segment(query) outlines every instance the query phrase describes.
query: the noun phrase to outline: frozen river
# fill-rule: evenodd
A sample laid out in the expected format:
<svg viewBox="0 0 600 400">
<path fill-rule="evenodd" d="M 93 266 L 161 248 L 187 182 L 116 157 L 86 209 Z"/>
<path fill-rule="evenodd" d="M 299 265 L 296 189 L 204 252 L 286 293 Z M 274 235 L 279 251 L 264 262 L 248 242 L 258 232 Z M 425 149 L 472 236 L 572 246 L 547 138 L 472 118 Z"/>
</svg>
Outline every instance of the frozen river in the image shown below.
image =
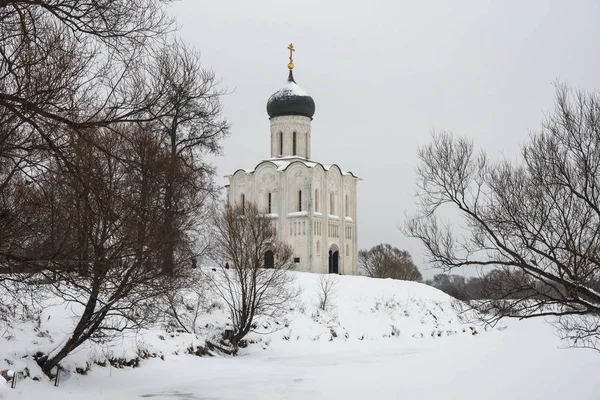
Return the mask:
<svg viewBox="0 0 600 400">
<path fill-rule="evenodd" d="M 282 343 L 265 351 L 256 347 L 241 357 L 200 358 L 192 356 L 169 357 L 166 361 L 148 360 L 138 369 L 94 368 L 88 376 L 73 375 L 63 381 L 59 389 L 44 383 L 25 381 L 15 390 L 1 392 L 8 398 L 34 398 L 47 400 L 88 399 L 130 400 L 137 399 L 169 400 L 180 399 L 208 400 L 355 399 L 546 399 L 600 399 L 600 353 L 590 350 L 562 348 L 550 325 L 541 320 L 517 322 L 512 320 L 506 330 L 486 332 L 475 336 L 466 335 L 450 337 L 417 339 L 407 338 L 372 341 Z"/>
</svg>

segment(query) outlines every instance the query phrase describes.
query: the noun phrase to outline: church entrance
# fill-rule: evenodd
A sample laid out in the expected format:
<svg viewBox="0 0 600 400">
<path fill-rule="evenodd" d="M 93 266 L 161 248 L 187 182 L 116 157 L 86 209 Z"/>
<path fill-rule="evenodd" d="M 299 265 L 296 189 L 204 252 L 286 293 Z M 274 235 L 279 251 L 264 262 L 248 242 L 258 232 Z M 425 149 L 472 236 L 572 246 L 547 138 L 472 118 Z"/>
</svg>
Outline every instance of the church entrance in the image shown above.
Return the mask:
<svg viewBox="0 0 600 400">
<path fill-rule="evenodd" d="M 329 258 L 328 262 L 329 266 L 329 273 L 339 274 L 339 251 L 336 247 L 332 247 L 329 251 Z"/>
<path fill-rule="evenodd" d="M 264 267 L 267 268 L 274 268 L 274 255 L 273 251 L 269 250 L 265 252 L 264 257 Z"/>
</svg>

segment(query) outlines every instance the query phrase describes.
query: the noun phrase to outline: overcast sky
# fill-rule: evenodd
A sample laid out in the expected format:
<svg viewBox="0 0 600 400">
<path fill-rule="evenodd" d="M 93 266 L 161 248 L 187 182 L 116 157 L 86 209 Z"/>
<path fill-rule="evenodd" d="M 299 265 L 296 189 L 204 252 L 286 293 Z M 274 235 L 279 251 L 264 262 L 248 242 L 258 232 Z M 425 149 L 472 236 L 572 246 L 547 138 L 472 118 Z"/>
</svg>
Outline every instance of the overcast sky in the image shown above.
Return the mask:
<svg viewBox="0 0 600 400">
<path fill-rule="evenodd" d="M 449 1 L 257 0 L 182 0 L 171 8 L 177 18 L 181 36 L 200 51 L 203 65 L 214 70 L 230 93 L 223 99 L 225 115 L 232 124 L 231 137 L 224 142 L 224 156 L 216 160 L 220 185 L 227 183 L 223 176 L 241 168 L 251 168 L 270 155 L 269 122 L 265 108 L 268 97 L 282 86 L 287 77 L 288 43 L 294 43 L 295 80 L 315 99 L 316 111 L 312 125 L 312 156 L 315 161 L 337 164 L 361 177 L 358 190 L 358 237 L 360 249 L 385 242 L 409 251 L 427 278 L 435 272 L 427 270 L 422 247 L 418 241 L 406 238 L 397 228 L 415 208 L 414 187 L 417 148 L 428 141 L 432 130 L 446 130 L 469 137 L 492 154 L 515 158 L 521 145 L 539 126 L 544 113 L 552 107 L 554 83 L 558 79 L 577 88 L 600 89 L 600 1 Z"/>
</svg>

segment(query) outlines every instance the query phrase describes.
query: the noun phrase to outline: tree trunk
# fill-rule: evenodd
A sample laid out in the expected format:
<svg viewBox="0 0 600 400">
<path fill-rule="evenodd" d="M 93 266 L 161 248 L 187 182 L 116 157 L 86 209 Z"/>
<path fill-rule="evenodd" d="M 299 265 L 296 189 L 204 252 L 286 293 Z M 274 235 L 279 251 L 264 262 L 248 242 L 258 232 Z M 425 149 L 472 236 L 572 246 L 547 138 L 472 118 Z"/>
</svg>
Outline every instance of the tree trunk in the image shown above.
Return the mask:
<svg viewBox="0 0 600 400">
<path fill-rule="evenodd" d="M 169 134 L 170 144 L 169 164 L 167 170 L 164 206 L 165 212 L 164 228 L 165 232 L 165 237 L 163 257 L 163 268 L 165 273 L 173 274 L 174 270 L 174 256 L 176 244 L 175 230 L 174 228 L 175 222 L 174 220 L 175 216 L 173 200 L 174 199 L 177 157 L 177 128 L 178 122 L 176 116 L 173 120 L 171 131 Z"/>
<path fill-rule="evenodd" d="M 63 359 L 88 339 L 98 327 L 103 318 L 97 318 L 93 321 L 99 293 L 100 289 L 100 280 L 95 276 L 89 297 L 83 313 L 78 322 L 71 336 L 59 351 L 52 357 L 43 362 L 41 366 L 43 371 L 47 376 L 51 376 L 51 372 L 54 367 L 58 366 Z M 96 265 L 96 272 L 98 270 Z"/>
<path fill-rule="evenodd" d="M 61 361 L 82 343 L 82 341 L 76 339 L 74 333 L 69 339 L 65 345 L 61 349 L 61 350 L 52 357 L 47 359 L 41 366 L 43 371 L 46 376 L 51 377 L 52 375 L 52 369 L 57 366 L 58 366 Z"/>
</svg>

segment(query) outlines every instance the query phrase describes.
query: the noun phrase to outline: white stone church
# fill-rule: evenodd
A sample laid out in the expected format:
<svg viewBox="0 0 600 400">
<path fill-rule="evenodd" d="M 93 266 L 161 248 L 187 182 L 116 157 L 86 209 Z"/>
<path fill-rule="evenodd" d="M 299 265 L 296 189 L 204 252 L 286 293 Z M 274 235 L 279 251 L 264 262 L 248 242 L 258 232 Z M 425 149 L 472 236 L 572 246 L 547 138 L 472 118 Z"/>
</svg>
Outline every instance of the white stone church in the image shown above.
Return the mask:
<svg viewBox="0 0 600 400">
<path fill-rule="evenodd" d="M 279 238 L 293 247 L 296 270 L 319 273 L 336 273 L 350 275 L 357 275 L 357 184 L 360 179 L 351 172 L 345 172 L 337 164 L 323 164 L 311 159 L 311 124 L 315 110 L 315 104 L 312 98 L 296 84 L 293 76 L 292 45 L 290 47 L 289 77 L 285 85 L 268 99 L 267 112 L 269 116 L 271 141 L 270 152 L 271 158 L 262 161 L 252 170 L 240 169 L 228 176 L 227 197 L 230 204 L 243 204 L 253 202 L 275 220 Z M 265 255 L 265 266 L 272 265 L 274 256 L 269 250 Z"/>
</svg>

